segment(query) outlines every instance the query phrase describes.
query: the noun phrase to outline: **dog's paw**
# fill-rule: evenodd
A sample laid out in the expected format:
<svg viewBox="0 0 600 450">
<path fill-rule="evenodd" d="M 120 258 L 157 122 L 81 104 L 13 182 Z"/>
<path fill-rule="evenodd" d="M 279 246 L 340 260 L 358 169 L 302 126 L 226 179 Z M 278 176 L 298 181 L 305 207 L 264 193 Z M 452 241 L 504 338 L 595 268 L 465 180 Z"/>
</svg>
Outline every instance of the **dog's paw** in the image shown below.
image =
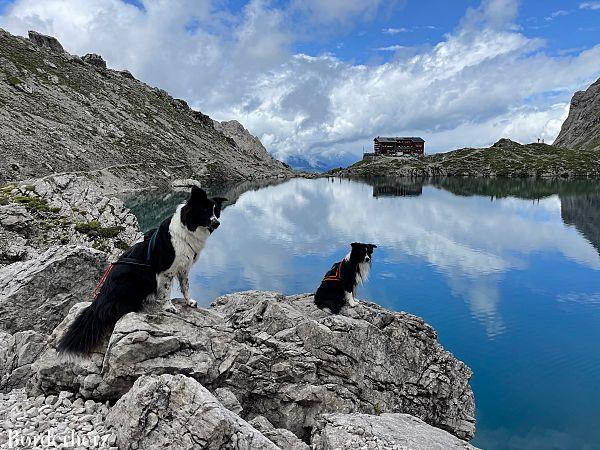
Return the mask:
<svg viewBox="0 0 600 450">
<path fill-rule="evenodd" d="M 189 307 L 196 308 L 197 308 L 197 301 L 193 299 L 188 299 L 186 302 L 186 303 Z"/>
<path fill-rule="evenodd" d="M 357 300 L 353 299 L 349 299 L 348 301 L 348 305 L 353 308 L 359 305 L 359 302 Z"/>
</svg>

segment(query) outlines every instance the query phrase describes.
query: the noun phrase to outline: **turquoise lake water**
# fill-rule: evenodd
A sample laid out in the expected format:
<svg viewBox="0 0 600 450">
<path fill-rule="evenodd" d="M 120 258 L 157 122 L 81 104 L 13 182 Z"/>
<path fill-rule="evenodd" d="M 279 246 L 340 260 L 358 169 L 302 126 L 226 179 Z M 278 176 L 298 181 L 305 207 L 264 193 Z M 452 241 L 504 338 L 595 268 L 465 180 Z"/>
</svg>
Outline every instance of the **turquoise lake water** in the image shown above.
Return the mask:
<svg viewBox="0 0 600 450">
<path fill-rule="evenodd" d="M 600 182 L 585 181 L 557 182 L 521 180 L 442 180 L 423 183 L 384 179 L 365 182 L 321 179 L 311 180 L 298 179 L 246 192 L 248 185 L 220 191 L 236 201 L 221 213 L 222 226 L 212 235 L 191 276 L 192 294 L 203 305 L 228 292 L 251 289 L 276 290 L 289 294 L 315 291 L 325 271 L 348 251 L 350 241 L 377 243 L 370 281 L 358 291 L 358 298 L 372 300 L 389 309 L 406 311 L 422 317 L 437 330 L 442 345 L 472 368 L 477 415 L 477 432 L 472 444 L 489 449 L 600 449 Z M 143 228 L 149 228 L 174 210 L 174 205 L 184 197 L 176 194 L 137 200 L 131 205 Z"/>
</svg>

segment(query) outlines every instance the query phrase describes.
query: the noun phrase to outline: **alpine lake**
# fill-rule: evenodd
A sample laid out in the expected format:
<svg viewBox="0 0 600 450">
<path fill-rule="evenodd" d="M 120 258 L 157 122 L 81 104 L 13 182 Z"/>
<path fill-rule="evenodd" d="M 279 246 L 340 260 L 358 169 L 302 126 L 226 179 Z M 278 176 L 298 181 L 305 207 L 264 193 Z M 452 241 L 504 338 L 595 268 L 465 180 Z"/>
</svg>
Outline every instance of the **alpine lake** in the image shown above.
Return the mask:
<svg viewBox="0 0 600 450">
<path fill-rule="evenodd" d="M 435 180 L 387 179 L 356 180 L 321 178 L 317 179 L 294 179 L 275 185 L 245 184 L 211 190 L 211 194 L 230 198 L 221 216 L 221 227 L 212 234 L 190 277 L 192 296 L 205 307 L 222 294 L 250 289 L 279 291 L 288 294 L 314 292 L 325 272 L 349 251 L 349 243 L 357 241 L 377 244 L 370 279 L 358 292 L 357 298 L 373 301 L 389 309 L 408 312 L 422 317 L 437 330 L 441 345 L 472 368 L 478 428 L 472 444 L 485 449 L 600 449 L 600 180 L 465 179 L 451 178 Z M 126 200 L 144 231 L 157 225 L 188 197 L 185 192 L 143 194 Z"/>
</svg>

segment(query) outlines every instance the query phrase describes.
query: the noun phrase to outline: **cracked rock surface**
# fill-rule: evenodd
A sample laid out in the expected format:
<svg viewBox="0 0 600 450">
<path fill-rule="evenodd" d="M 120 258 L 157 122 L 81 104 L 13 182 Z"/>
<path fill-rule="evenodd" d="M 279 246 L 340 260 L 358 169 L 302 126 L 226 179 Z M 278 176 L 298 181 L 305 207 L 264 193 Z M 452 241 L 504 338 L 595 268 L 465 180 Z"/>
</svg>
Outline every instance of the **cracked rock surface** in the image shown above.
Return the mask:
<svg viewBox="0 0 600 450">
<path fill-rule="evenodd" d="M 51 247 L 37 257 L 26 261 L 14 263 L 0 269 L 0 329 L 9 333 L 31 330 L 49 334 L 63 319 L 72 306 L 89 298 L 108 261 L 107 254 L 84 246 L 72 245 Z"/>
<path fill-rule="evenodd" d="M 331 316 L 316 308 L 311 295 L 285 297 L 279 293 L 251 291 L 221 296 L 209 309 L 180 307 L 176 314 L 150 309 L 145 312 L 128 314 L 118 322 L 110 340 L 89 359 L 68 361 L 58 357 L 53 346 L 65 327 L 85 304 L 76 305 L 50 338 L 50 346 L 34 365 L 29 391 L 32 395 L 47 394 L 66 389 L 74 390 L 84 397 L 100 400 L 116 400 L 126 393 L 138 378 L 143 375 L 182 374 L 195 379 L 210 390 L 226 388 L 234 394 L 242 409 L 241 416 L 249 420 L 262 415 L 276 428 L 285 428 L 307 442 L 318 417 L 331 412 L 378 414 L 384 412 L 401 412 L 416 416 L 463 439 L 471 439 L 475 429 L 473 394 L 469 385 L 471 370 L 438 344 L 435 331 L 421 319 L 406 313 L 394 313 L 371 303 L 362 302 L 357 308 L 343 310 L 343 315 Z"/>
<path fill-rule="evenodd" d="M 143 376 L 138 379 L 128 393 L 123 396 L 113 407 L 108 415 L 107 423 L 112 426 L 117 436 L 117 443 L 120 449 L 154 449 L 175 448 L 183 450 L 201 449 L 264 450 L 275 450 L 279 448 L 244 420 L 224 407 L 210 392 L 196 381 L 183 375 L 164 375 L 160 376 Z"/>
<path fill-rule="evenodd" d="M 585 149 L 600 150 L 600 78 L 584 91 L 579 91 L 574 94 L 571 101 L 569 113 L 567 118 L 563 124 L 560 132 L 554 143 L 554 145 L 570 148 L 578 148 Z"/>
<path fill-rule="evenodd" d="M 322 417 L 314 428 L 312 441 L 313 447 L 322 450 L 355 449 L 397 450 L 405 449 L 418 450 L 476 450 L 476 448 L 445 431 L 432 427 L 421 420 L 408 414 L 394 414 L 386 413 L 377 416 L 361 414 L 329 414 Z"/>
</svg>

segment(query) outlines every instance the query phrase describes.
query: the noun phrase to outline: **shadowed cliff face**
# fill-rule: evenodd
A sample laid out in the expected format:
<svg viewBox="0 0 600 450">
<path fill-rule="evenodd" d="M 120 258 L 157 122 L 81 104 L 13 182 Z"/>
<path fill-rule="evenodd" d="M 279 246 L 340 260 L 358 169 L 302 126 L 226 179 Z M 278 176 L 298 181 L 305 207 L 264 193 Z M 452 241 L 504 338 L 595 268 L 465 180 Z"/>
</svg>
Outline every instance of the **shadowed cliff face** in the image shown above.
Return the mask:
<svg viewBox="0 0 600 450">
<path fill-rule="evenodd" d="M 585 91 L 579 91 L 574 94 L 571 102 L 569 114 L 563 125 L 554 145 L 568 148 L 581 149 L 600 150 L 600 79 L 594 83 Z"/>
<path fill-rule="evenodd" d="M 0 29 L 0 121 L 0 182 L 37 177 L 59 172 L 94 171 L 93 176 L 111 179 L 110 186 L 124 180 L 123 189 L 165 184 L 175 178 L 195 178 L 204 182 L 240 181 L 290 175 L 291 171 L 282 163 L 273 159 L 242 126 L 237 127 L 234 137 L 226 130 L 218 131 L 209 117 L 188 107 L 185 101 L 173 98 L 161 89 L 151 87 L 136 79 L 128 72 L 108 69 L 99 55 L 87 55 L 82 58 L 66 53 L 57 41 L 54 45 L 46 45 L 49 41 L 32 34 L 32 40 L 14 36 Z"/>
</svg>

